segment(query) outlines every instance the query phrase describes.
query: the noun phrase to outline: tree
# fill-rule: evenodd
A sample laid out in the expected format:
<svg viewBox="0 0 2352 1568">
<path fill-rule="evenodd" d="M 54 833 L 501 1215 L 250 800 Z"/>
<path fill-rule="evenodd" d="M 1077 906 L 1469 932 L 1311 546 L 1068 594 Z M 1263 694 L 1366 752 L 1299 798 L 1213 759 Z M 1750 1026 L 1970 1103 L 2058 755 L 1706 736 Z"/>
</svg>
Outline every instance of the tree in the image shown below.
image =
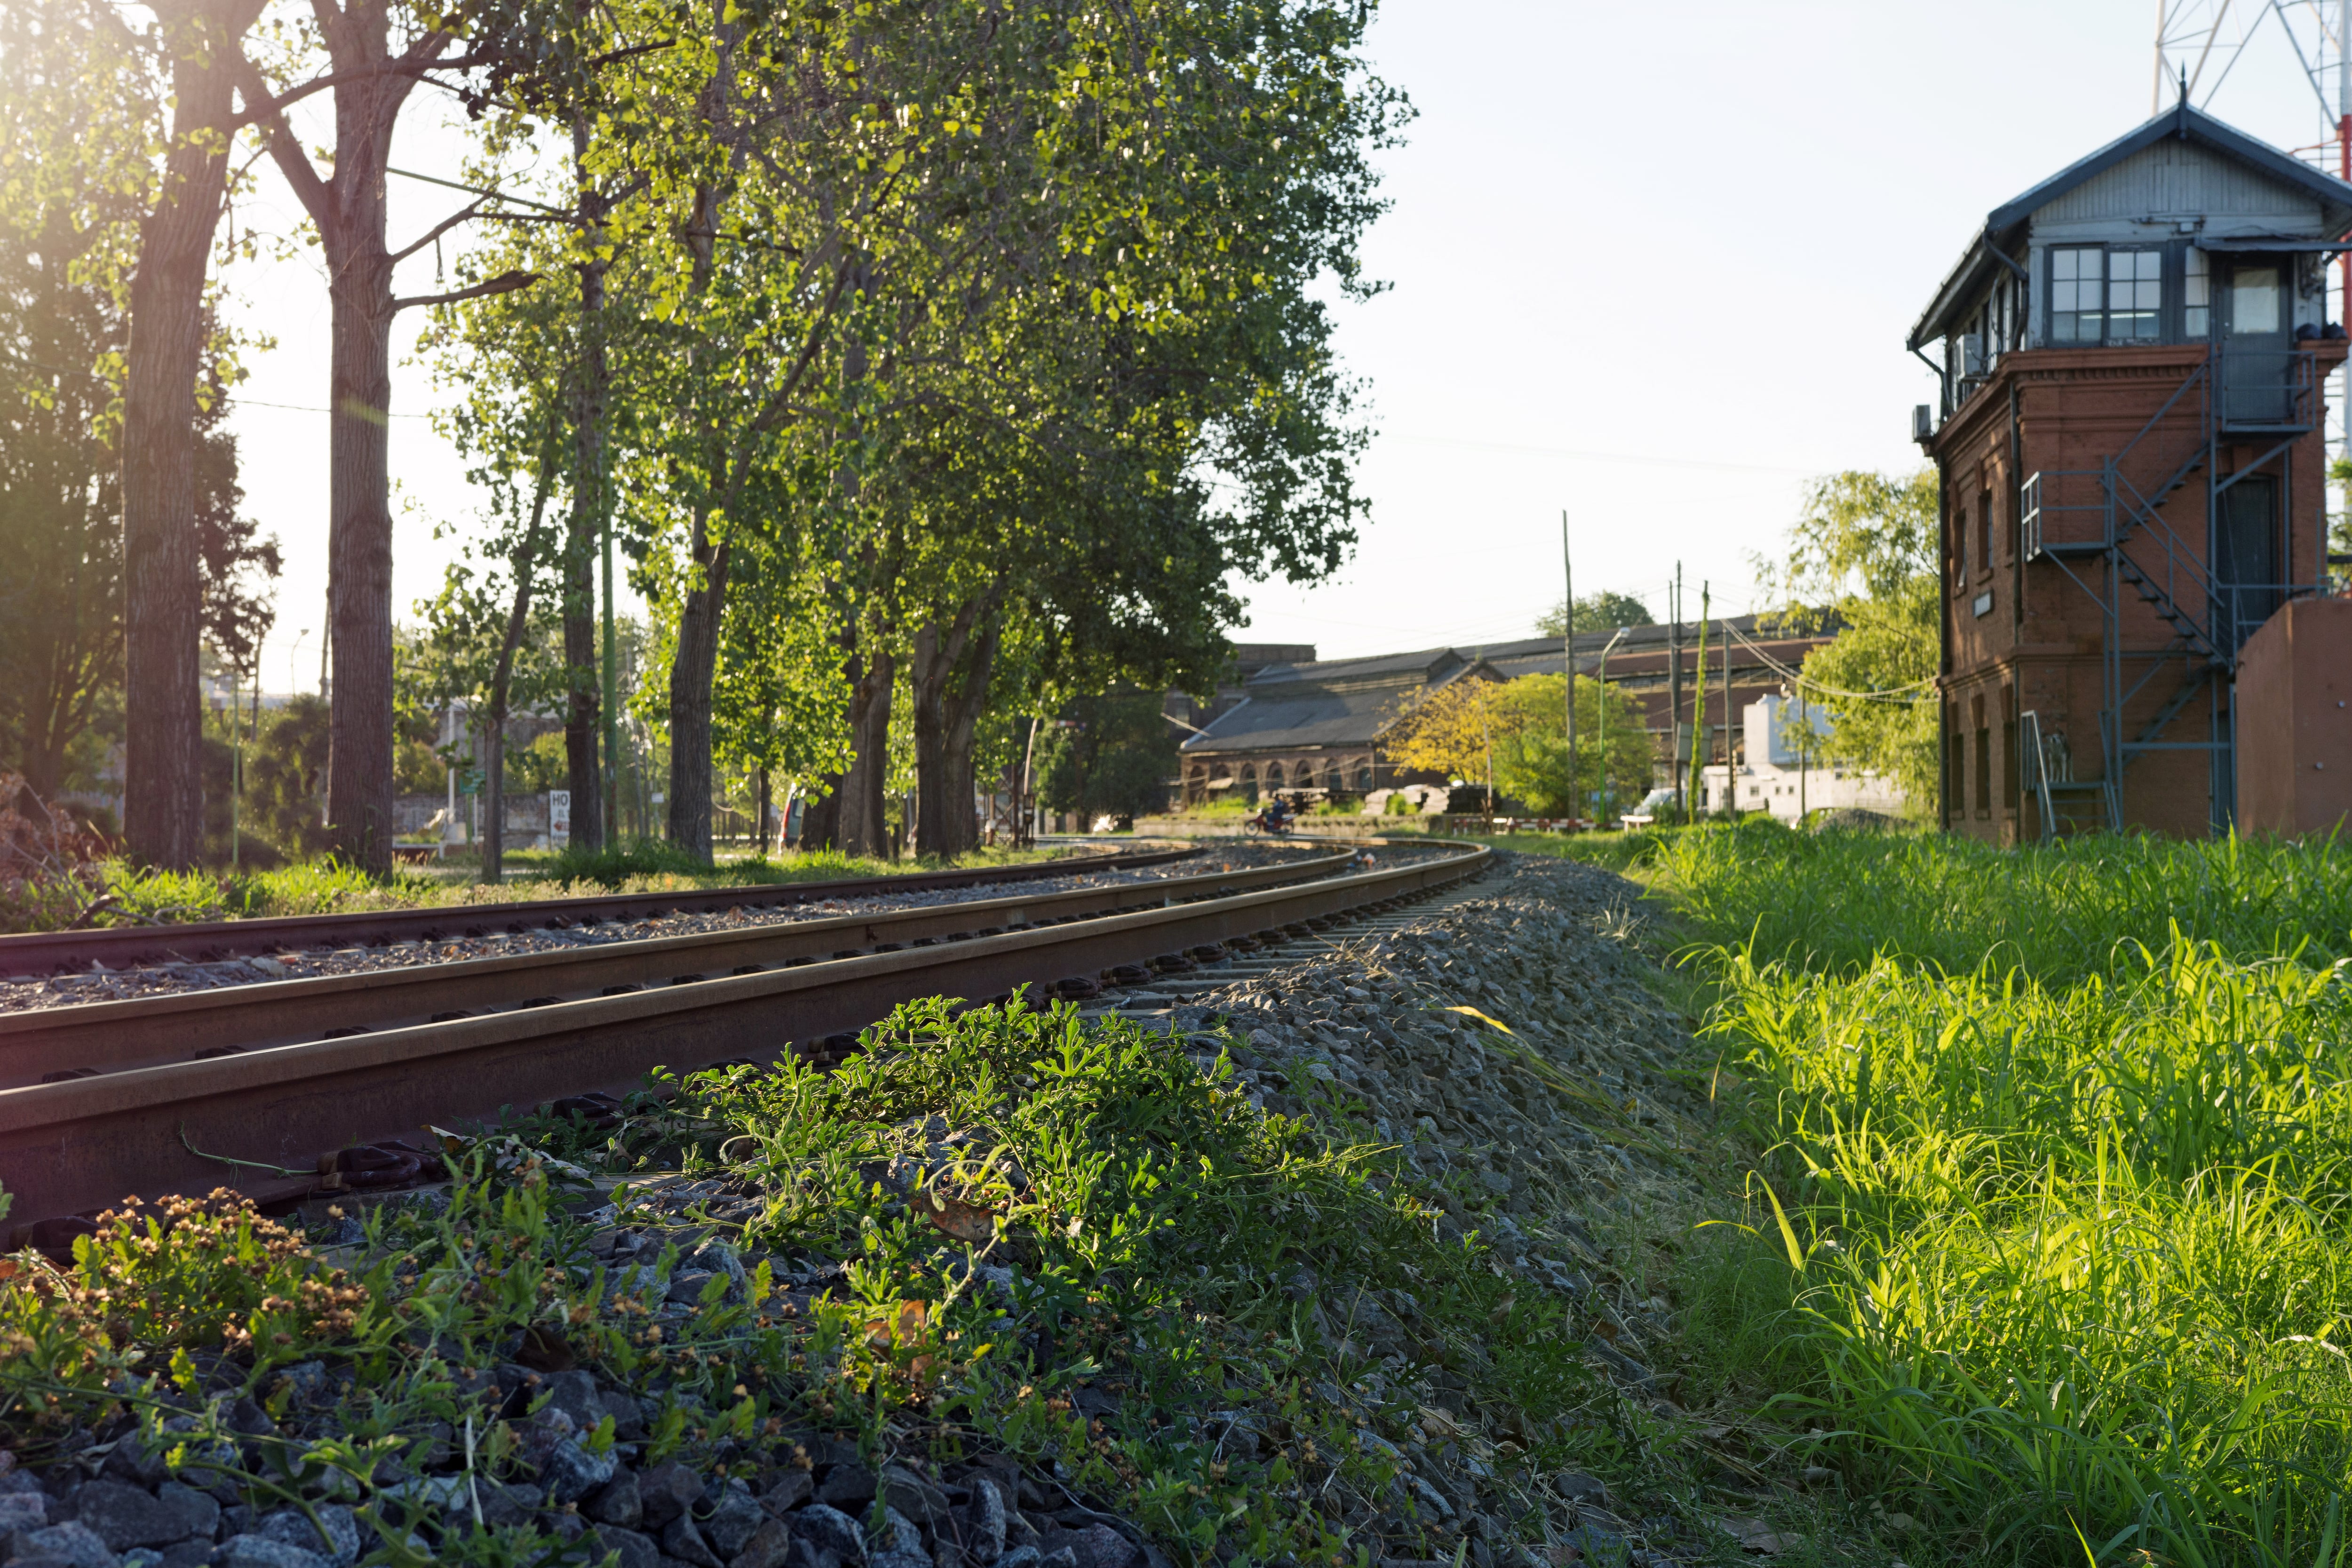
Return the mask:
<svg viewBox="0 0 2352 1568">
<path fill-rule="evenodd" d="M 198 418 L 217 341 L 205 291 L 214 240 L 228 188 L 230 143 L 236 128 L 231 61 L 263 0 L 156 0 L 152 28 L 136 33 L 107 5 L 11 2 L 0 7 L 0 198 L 16 242 L 38 235 L 48 264 L 70 264 L 75 280 L 106 297 L 109 316 L 127 311 L 127 330 L 108 353 L 110 398 L 98 434 L 119 454 L 127 831 L 133 855 L 172 868 L 191 865 L 203 849 L 202 746 L 198 688 L 203 595 L 197 517 Z M 79 376 L 83 364 L 51 360 L 43 374 Z"/>
<path fill-rule="evenodd" d="M 1393 765 L 1411 770 L 1434 772 L 1453 780 L 1485 783 L 1493 766 L 1495 732 L 1499 706 L 1498 681 L 1473 672 L 1408 699 L 1390 718 L 1381 746 Z"/>
<path fill-rule="evenodd" d="M 1656 624 L 1644 604 L 1636 597 L 1607 589 L 1577 598 L 1575 605 L 1574 626 L 1578 635 Z M 1566 600 L 1538 618 L 1536 630 L 1541 637 L 1560 637 L 1567 634 Z"/>
<path fill-rule="evenodd" d="M 123 668 L 122 406 L 110 374 L 128 347 L 131 323 L 106 269 L 134 214 L 127 197 L 86 205 L 86 192 L 45 191 L 28 178 L 0 179 L 0 751 L 44 796 L 65 784 L 74 752 L 121 693 Z M 197 634 L 236 670 L 248 671 L 272 616 L 266 583 L 278 572 L 278 546 L 240 516 L 236 440 L 221 428 L 233 364 L 221 334 L 205 330 L 203 393 L 193 421 L 189 498 Z M 39 93 L 59 85 L 42 69 L 58 37 L 19 37 L 23 15 L 0 7 L 0 52 L 12 126 L 31 135 Z M 79 37 L 67 12 L 67 38 Z"/>
<path fill-rule="evenodd" d="M 1170 793 L 1168 780 L 1178 772 L 1178 752 L 1157 692 L 1128 689 L 1075 700 L 1066 707 L 1065 719 L 1039 742 L 1038 795 L 1051 810 L 1076 813 L 1087 819 L 1107 815 L 1120 822 L 1166 808 Z"/>
<path fill-rule="evenodd" d="M 1940 659 L 1937 479 L 1933 468 L 1901 477 L 1850 470 L 1813 481 L 1781 564 L 1758 563 L 1761 593 L 1785 601 L 1777 623 L 1798 632 L 1820 627 L 1833 615 L 1843 629 L 1807 658 L 1800 674 L 1802 695 L 1830 717 L 1829 753 L 1845 763 L 1887 775 L 1916 803 L 1935 799 L 1938 762 L 1937 708 L 1934 681 Z"/>
<path fill-rule="evenodd" d="M 264 721 L 246 763 L 247 800 L 253 831 L 281 853 L 292 856 L 316 854 L 331 842 L 323 819 L 323 792 L 330 739 L 328 705 L 315 695 L 295 696 L 288 708 Z"/>
<path fill-rule="evenodd" d="M 163 0 L 152 6 L 171 74 L 171 123 L 162 168 L 140 228 L 129 293 L 130 332 L 125 350 L 122 524 L 125 592 L 125 829 L 133 855 L 164 867 L 185 868 L 202 849 L 201 716 L 198 689 L 202 595 L 195 522 L 196 423 L 209 324 L 205 298 L 207 268 L 226 196 L 236 61 L 263 0 Z"/>
<path fill-rule="evenodd" d="M 1616 689 L 1585 676 L 1577 679 L 1578 744 L 1576 777 L 1570 780 L 1565 728 L 1563 675 L 1534 674 L 1505 682 L 1468 675 L 1431 690 L 1398 716 L 1381 743 L 1388 759 L 1397 766 L 1439 773 L 1450 778 L 1484 784 L 1491 763 L 1496 795 L 1520 801 L 1540 815 L 1583 816 L 1604 787 L 1617 798 L 1645 787 L 1652 763 L 1649 736 L 1637 705 Z"/>
<path fill-rule="evenodd" d="M 443 17 L 413 13 L 389 0 L 312 0 L 317 40 L 330 68 L 296 89 L 331 91 L 336 139 L 323 174 L 293 131 L 284 110 L 293 93 L 272 88 L 259 65 L 236 54 L 238 89 L 282 177 L 309 216 L 326 261 L 330 298 L 328 529 L 332 741 L 329 768 L 329 817 L 341 851 L 367 870 L 388 871 L 392 856 L 394 689 L 389 452 L 390 331 L 400 310 L 510 291 L 537 280 L 532 274 L 510 271 L 450 291 L 403 299 L 394 295 L 394 268 L 483 209 L 479 198 L 396 251 L 388 237 L 386 187 L 394 132 L 407 100 L 428 73 L 477 63 L 450 56 L 458 40 Z"/>
</svg>

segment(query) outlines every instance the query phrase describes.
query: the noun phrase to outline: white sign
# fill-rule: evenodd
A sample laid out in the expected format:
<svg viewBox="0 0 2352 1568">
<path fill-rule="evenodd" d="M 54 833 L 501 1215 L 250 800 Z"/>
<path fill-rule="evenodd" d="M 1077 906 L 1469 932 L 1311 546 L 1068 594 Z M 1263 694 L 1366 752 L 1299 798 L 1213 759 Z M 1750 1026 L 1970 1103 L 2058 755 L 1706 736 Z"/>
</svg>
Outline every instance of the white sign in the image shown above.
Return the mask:
<svg viewBox="0 0 2352 1568">
<path fill-rule="evenodd" d="M 570 834 L 571 793 L 567 790 L 551 790 L 548 792 L 550 847 L 560 850 L 567 847 Z"/>
</svg>

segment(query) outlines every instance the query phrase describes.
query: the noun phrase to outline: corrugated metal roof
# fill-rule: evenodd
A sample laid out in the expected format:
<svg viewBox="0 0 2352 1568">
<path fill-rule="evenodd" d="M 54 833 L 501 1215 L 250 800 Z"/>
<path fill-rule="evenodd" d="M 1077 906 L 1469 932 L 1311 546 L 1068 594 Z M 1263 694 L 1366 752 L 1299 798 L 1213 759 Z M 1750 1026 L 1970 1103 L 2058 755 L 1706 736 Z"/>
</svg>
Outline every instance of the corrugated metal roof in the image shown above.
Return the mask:
<svg viewBox="0 0 2352 1568">
<path fill-rule="evenodd" d="M 1265 687 L 1308 681 L 1318 682 L 1375 679 L 1386 676 L 1427 676 L 1464 661 L 1456 649 L 1442 647 L 1408 653 L 1349 659 L 1318 661 L 1310 664 L 1281 664 L 1269 666 L 1252 676 L 1245 685 L 1253 690 Z"/>
<path fill-rule="evenodd" d="M 1255 695 L 1218 718 L 1201 733 L 1189 739 L 1181 749 L 1188 755 L 1254 750 L 1275 746 L 1369 746 L 1399 712 L 1412 686 L 1339 690 L 1312 688 L 1273 696 Z"/>
<path fill-rule="evenodd" d="M 2276 183 L 2318 201 L 2321 237 L 2337 237 L 2352 230 L 2352 187 L 2284 152 L 2183 102 L 2046 178 L 2011 201 L 1992 210 L 1911 331 L 1907 346 L 1914 352 L 1945 333 L 1954 318 L 1974 300 L 1983 280 L 2000 267 L 2024 225 L 2037 213 L 2089 181 L 2171 135 L 2246 164 Z"/>
</svg>

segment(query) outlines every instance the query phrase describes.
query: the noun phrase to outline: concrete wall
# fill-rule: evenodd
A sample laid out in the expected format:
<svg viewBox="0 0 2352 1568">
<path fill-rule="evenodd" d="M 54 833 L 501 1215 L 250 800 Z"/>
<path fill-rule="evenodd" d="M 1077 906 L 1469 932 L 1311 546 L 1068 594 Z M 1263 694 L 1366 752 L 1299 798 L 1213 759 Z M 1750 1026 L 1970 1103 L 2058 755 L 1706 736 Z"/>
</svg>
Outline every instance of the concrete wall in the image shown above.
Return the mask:
<svg viewBox="0 0 2352 1568">
<path fill-rule="evenodd" d="M 2250 638 L 2242 652 L 2237 680 L 2239 824 L 2246 831 L 2294 836 L 2323 832 L 2346 825 L 2352 809 L 2352 598 L 2292 601 Z"/>
</svg>

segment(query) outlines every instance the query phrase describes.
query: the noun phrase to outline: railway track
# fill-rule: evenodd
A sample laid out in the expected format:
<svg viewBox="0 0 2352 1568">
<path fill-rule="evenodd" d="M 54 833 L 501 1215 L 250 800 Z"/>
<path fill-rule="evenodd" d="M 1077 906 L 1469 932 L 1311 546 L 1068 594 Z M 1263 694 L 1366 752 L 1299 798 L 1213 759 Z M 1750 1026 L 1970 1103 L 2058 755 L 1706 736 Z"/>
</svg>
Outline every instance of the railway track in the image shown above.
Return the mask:
<svg viewBox="0 0 2352 1568">
<path fill-rule="evenodd" d="M 1026 984 L 1074 1001 L 1098 995 L 1104 984 L 1173 984 L 1202 963 L 1229 965 L 1268 936 L 1297 942 L 1332 920 L 1362 917 L 1461 883 L 1486 868 L 1485 847 L 1413 840 L 1424 853 L 1397 865 L 1363 870 L 1355 848 L 1276 866 L 478 960 L 0 1016 L 0 1182 L 14 1196 L 15 1245 L 54 1245 L 63 1220 L 137 1195 L 236 1185 L 265 1203 L 413 1168 L 396 1146 L 427 1125 L 490 1121 L 515 1108 L 628 1091 L 657 1067 L 686 1071 L 732 1061 L 833 1060 L 855 1047 L 854 1031 L 920 995 L 992 998 Z"/>
<path fill-rule="evenodd" d="M 1199 856 L 1202 848 L 1191 847 L 1145 852 L 1077 856 L 1016 866 L 957 869 L 817 882 L 749 885 L 706 889 L 587 895 L 552 900 L 0 935 L 0 976 L 55 974 L 102 964 L 114 970 L 164 960 L 209 961 L 285 950 L 371 946 L 624 921 L 664 914 L 779 909 L 836 898 L 929 891 L 1152 867 Z"/>
</svg>

